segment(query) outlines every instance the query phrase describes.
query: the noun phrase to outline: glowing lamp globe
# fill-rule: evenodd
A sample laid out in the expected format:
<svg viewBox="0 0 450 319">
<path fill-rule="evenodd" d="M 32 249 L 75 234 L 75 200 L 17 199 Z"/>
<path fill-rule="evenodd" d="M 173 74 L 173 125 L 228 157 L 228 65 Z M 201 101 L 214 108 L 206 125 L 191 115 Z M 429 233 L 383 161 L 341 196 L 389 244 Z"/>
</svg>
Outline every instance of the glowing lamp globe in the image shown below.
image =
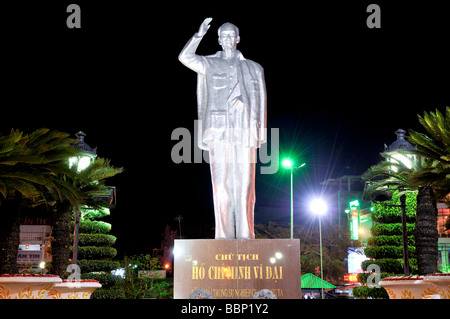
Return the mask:
<svg viewBox="0 0 450 319">
<path fill-rule="evenodd" d="M 326 203 L 321 199 L 315 199 L 311 201 L 310 205 L 310 209 L 314 214 L 321 215 L 325 214 L 328 208 Z"/>
<path fill-rule="evenodd" d="M 75 165 L 78 172 L 79 172 L 87 168 L 90 164 L 97 156 L 96 152 L 97 148 L 92 149 L 89 145 L 84 142 L 84 139 L 86 135 L 84 132 L 81 131 L 76 134 L 78 142 L 73 145 L 82 150 L 82 155 L 78 156 L 70 157 L 69 160 L 69 168 Z"/>
<path fill-rule="evenodd" d="M 282 161 L 282 166 L 285 168 L 289 168 L 289 169 L 293 167 L 293 161 L 291 159 L 287 158 Z"/>
</svg>

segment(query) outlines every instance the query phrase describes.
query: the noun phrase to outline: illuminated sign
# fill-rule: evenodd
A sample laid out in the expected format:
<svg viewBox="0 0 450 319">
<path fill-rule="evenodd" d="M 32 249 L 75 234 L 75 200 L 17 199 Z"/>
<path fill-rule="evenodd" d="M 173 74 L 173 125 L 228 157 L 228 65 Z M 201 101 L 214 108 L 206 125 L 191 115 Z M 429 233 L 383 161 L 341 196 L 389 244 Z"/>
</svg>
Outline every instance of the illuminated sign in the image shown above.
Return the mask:
<svg viewBox="0 0 450 319">
<path fill-rule="evenodd" d="M 355 274 L 350 274 L 344 275 L 344 281 L 352 283 L 354 283 L 358 282 L 358 276 L 355 272 Z"/>
<path fill-rule="evenodd" d="M 350 226 L 351 228 L 351 239 L 354 240 L 358 240 L 359 238 L 358 223 L 358 219 L 356 218 L 352 218 Z"/>
<path fill-rule="evenodd" d="M 361 267 L 361 263 L 364 261 L 370 259 L 365 256 L 364 251 L 364 247 L 351 247 L 349 248 L 348 249 L 348 273 L 351 274 L 362 273 L 363 271 Z"/>
<path fill-rule="evenodd" d="M 279 299 L 295 299 L 300 298 L 301 289 L 300 282 L 300 243 L 298 239 L 287 239 L 217 240 L 175 240 L 174 257 L 174 299 L 187 299 L 197 288 L 209 291 L 214 299 L 229 299 L 252 298 L 255 293 L 263 289 L 268 289 Z"/>
<path fill-rule="evenodd" d="M 43 260 L 44 260 L 43 251 L 23 250 L 19 250 L 17 260 L 18 263 L 25 264 L 31 264 L 38 263 Z"/>
</svg>

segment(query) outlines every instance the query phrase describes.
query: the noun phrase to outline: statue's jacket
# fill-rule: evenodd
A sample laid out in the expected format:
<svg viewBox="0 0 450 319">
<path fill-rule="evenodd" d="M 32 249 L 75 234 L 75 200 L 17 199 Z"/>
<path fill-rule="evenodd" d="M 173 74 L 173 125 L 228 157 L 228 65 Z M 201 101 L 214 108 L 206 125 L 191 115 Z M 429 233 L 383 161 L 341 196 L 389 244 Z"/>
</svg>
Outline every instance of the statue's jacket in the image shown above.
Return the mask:
<svg viewBox="0 0 450 319">
<path fill-rule="evenodd" d="M 267 131 L 266 92 L 263 68 L 257 63 L 243 57 L 242 53 L 236 50 L 233 58 L 227 60 L 222 58 L 223 50 L 213 55 L 207 56 L 201 56 L 194 54 L 202 38 L 195 34 L 182 50 L 179 56 L 180 61 L 198 74 L 197 83 L 197 96 L 199 127 L 198 147 L 207 151 L 209 143 L 213 140 L 219 140 L 225 143 L 238 144 L 244 147 L 258 148 L 261 144 L 266 142 Z M 232 102 L 237 97 L 245 104 L 242 111 L 236 110 Z"/>
</svg>

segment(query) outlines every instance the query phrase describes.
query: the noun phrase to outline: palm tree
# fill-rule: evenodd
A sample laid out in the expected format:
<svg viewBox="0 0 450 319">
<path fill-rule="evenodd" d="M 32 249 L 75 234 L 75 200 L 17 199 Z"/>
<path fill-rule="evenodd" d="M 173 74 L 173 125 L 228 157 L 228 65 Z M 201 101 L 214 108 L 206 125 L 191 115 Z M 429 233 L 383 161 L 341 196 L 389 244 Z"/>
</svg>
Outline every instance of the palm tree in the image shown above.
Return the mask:
<svg viewBox="0 0 450 319">
<path fill-rule="evenodd" d="M 417 154 L 421 157 L 422 167 L 410 175 L 409 178 L 412 186 L 417 187 L 419 192 L 417 204 L 418 206 L 416 228 L 416 250 L 418 254 L 418 267 L 424 269 L 424 273 L 432 273 L 437 271 L 438 247 L 437 214 L 436 201 L 443 198 L 450 193 L 450 107 L 446 108 L 445 116 L 437 110 L 429 113 L 425 112 L 423 117 L 418 115 L 419 121 L 426 131 L 426 135 L 410 129 L 410 141 L 417 145 Z"/>
<path fill-rule="evenodd" d="M 95 209 L 110 206 L 102 197 L 110 195 L 110 190 L 105 184 L 105 180 L 122 172 L 124 168 L 117 168 L 110 165 L 110 160 L 102 158 L 96 158 L 87 168 L 72 176 L 76 176 L 70 181 L 79 191 L 83 200 L 83 205 Z M 64 200 L 57 203 L 55 207 L 52 228 L 52 259 L 51 272 L 62 277 L 65 273 L 70 254 L 70 223 L 73 212 L 74 205 L 68 200 Z M 72 169 L 74 172 L 78 170 L 74 165 Z"/>
<path fill-rule="evenodd" d="M 407 163 L 398 159 L 417 154 L 413 151 L 397 150 L 396 154 L 386 153 L 381 154 L 386 160 L 381 162 L 376 165 L 371 167 L 363 176 L 366 181 L 370 181 L 366 189 L 366 193 L 372 198 L 378 197 L 381 201 L 390 199 L 395 192 L 398 191 L 398 196 L 403 196 L 409 192 L 417 192 L 417 202 L 415 232 L 416 251 L 418 267 L 418 273 L 421 275 L 437 272 L 438 248 L 437 217 L 436 199 L 434 195 L 433 186 L 433 181 L 429 180 L 421 185 L 417 184 L 416 177 L 420 175 L 422 171 L 429 169 L 430 162 L 420 160 L 412 161 Z"/>
<path fill-rule="evenodd" d="M 438 270 L 437 266 L 438 262 L 438 240 L 436 195 L 432 185 L 427 185 L 418 187 L 416 218 L 415 241 L 416 245 L 417 261 L 419 273 L 421 275 L 436 273 Z"/>
<path fill-rule="evenodd" d="M 361 177 L 368 182 L 365 191 L 371 198 L 379 197 L 380 201 L 391 199 L 393 195 L 396 191 L 399 191 L 399 195 L 403 195 L 406 192 L 413 191 L 409 182 L 408 177 L 413 169 L 409 167 L 402 162 L 395 159 L 392 154 L 386 153 L 379 154 L 386 159 L 375 165 L 370 167 Z"/>
<path fill-rule="evenodd" d="M 445 116 L 437 110 L 429 113 L 425 112 L 423 117 L 418 115 L 419 121 L 426 131 L 426 134 L 417 132 L 413 130 L 409 130 L 410 135 L 409 140 L 417 145 L 417 152 L 421 157 L 422 162 L 426 163 L 427 167 L 419 171 L 411 176 L 412 181 L 415 185 L 428 184 L 432 184 L 436 193 L 437 199 L 443 199 L 446 195 L 450 193 L 450 107 L 446 107 Z"/>
<path fill-rule="evenodd" d="M 20 130 L 11 130 L 10 135 L 0 136 L 0 212 L 3 218 L 0 228 L 0 273 L 17 273 L 17 255 L 20 236 L 20 229 L 19 220 L 21 207 L 28 206 L 35 206 L 43 204 L 54 205 L 57 201 L 68 200 L 76 205 L 81 199 L 79 192 L 74 186 L 59 178 L 58 175 L 68 175 L 73 174 L 65 168 L 65 162 L 68 157 L 78 155 L 80 150 L 72 146 L 75 140 L 68 138 L 68 134 L 47 129 L 40 129 L 26 136 Z"/>
<path fill-rule="evenodd" d="M 396 171 L 388 168 L 392 163 L 385 161 L 369 169 L 366 176 L 368 180 L 378 177 L 383 176 L 381 180 L 373 183 L 367 191 L 379 194 L 383 192 L 392 193 L 388 186 L 394 189 L 402 189 L 406 191 L 417 190 L 417 202 L 415 239 L 418 271 L 421 275 L 437 272 L 438 248 L 437 213 L 436 201 L 443 198 L 450 193 L 450 107 L 447 107 L 444 115 L 438 110 L 434 113 L 425 111 L 423 116 L 418 115 L 419 122 L 425 128 L 426 134 L 410 130 L 408 140 L 417 146 L 417 150 L 412 153 L 404 151 L 402 155 L 414 155 L 418 157 L 411 167 L 401 167 L 402 163 L 393 158 L 389 160 L 397 163 L 393 165 L 400 165 Z"/>
</svg>

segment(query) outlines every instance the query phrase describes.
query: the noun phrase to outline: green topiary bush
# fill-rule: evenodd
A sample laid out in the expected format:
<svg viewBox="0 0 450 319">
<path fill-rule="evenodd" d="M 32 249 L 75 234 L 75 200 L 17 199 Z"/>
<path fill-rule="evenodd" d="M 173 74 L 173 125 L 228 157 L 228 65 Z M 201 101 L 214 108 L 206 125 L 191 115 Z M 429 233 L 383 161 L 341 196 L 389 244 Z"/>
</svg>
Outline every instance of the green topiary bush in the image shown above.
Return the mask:
<svg viewBox="0 0 450 319">
<path fill-rule="evenodd" d="M 113 287 L 121 283 L 123 280 L 121 277 L 113 275 L 110 273 L 87 273 L 81 275 L 81 279 L 88 279 L 97 280 L 102 283 L 102 289 L 108 289 Z"/>
<path fill-rule="evenodd" d="M 397 235 L 390 236 L 386 235 L 381 235 L 377 236 L 373 236 L 368 239 L 368 244 L 370 247 L 377 246 L 383 246 L 387 245 L 400 246 L 402 245 L 402 237 Z M 409 235 L 411 236 L 407 236 L 408 247 L 409 246 L 415 246 L 415 236 L 413 235 Z"/>
<path fill-rule="evenodd" d="M 365 252 L 366 256 L 371 256 L 369 257 L 377 259 L 386 258 L 403 258 L 403 246 L 383 245 L 381 246 L 377 246 L 369 247 L 365 248 Z M 412 247 L 408 247 L 409 257 L 414 258 L 415 256 L 415 247 L 411 246 Z"/>
<path fill-rule="evenodd" d="M 119 261 L 103 260 L 79 260 L 78 262 L 78 266 L 80 266 L 81 272 L 82 274 L 86 273 L 95 272 L 108 272 L 114 269 L 119 269 L 120 265 Z"/>
<path fill-rule="evenodd" d="M 374 264 L 380 266 L 381 278 L 391 275 L 398 274 L 403 274 L 404 270 L 403 263 L 403 248 L 401 218 L 401 209 L 398 207 L 390 207 L 382 204 L 390 204 L 399 205 L 400 201 L 398 197 L 395 193 L 392 201 L 383 203 L 375 203 L 372 217 L 374 224 L 371 230 L 372 237 L 369 238 L 368 245 L 365 249 L 365 255 L 371 259 L 362 262 L 361 267 L 365 272 L 370 264 Z M 415 229 L 416 197 L 416 193 L 408 193 L 406 196 L 406 218 L 407 238 L 409 258 L 410 273 L 417 273 L 417 266 L 414 231 Z M 362 298 L 389 298 L 384 288 L 370 288 L 366 286 L 367 278 L 370 274 L 366 273 L 359 276 L 359 280 L 362 286 L 353 289 L 353 295 Z"/>
<path fill-rule="evenodd" d="M 83 233 L 85 234 L 79 234 L 79 245 L 84 246 L 111 246 L 115 243 L 116 239 L 116 237 L 112 235 L 106 234 L 99 234 L 95 233 L 93 234 L 89 234 Z"/>
<path fill-rule="evenodd" d="M 101 221 L 95 221 L 85 220 L 87 221 L 80 220 L 79 225 L 79 233 L 82 234 L 82 233 L 87 234 L 107 234 L 110 232 L 111 228 L 111 224 Z M 73 222 L 71 225 L 71 229 L 73 232 Z"/>
<path fill-rule="evenodd" d="M 373 236 L 381 236 L 379 235 L 392 236 L 402 236 L 402 227 L 401 223 L 393 223 L 389 224 L 377 224 L 372 226 L 372 228 L 371 232 Z M 412 235 L 414 232 L 415 228 L 415 224 L 408 224 L 407 222 L 406 226 L 408 235 Z"/>
<path fill-rule="evenodd" d="M 102 284 L 102 288 L 97 290 L 92 294 L 91 299 L 109 299 L 124 298 L 125 294 L 116 288 L 121 285 L 121 278 L 110 274 L 111 270 L 120 268 L 120 262 L 112 260 L 117 255 L 117 250 L 111 246 L 115 243 L 116 237 L 109 234 L 112 225 L 103 221 L 95 220 L 109 215 L 109 209 L 105 208 L 97 210 L 90 208 L 89 209 L 83 208 L 81 212 L 82 219 L 79 224 L 79 230 L 78 263 L 80 267 L 83 279 L 92 279 L 97 280 Z"/>
<path fill-rule="evenodd" d="M 110 247 L 85 246 L 81 246 L 83 247 L 79 247 L 78 254 L 78 258 L 83 259 L 92 260 L 96 260 L 111 259 L 115 257 L 118 251 L 114 248 Z"/>
</svg>

